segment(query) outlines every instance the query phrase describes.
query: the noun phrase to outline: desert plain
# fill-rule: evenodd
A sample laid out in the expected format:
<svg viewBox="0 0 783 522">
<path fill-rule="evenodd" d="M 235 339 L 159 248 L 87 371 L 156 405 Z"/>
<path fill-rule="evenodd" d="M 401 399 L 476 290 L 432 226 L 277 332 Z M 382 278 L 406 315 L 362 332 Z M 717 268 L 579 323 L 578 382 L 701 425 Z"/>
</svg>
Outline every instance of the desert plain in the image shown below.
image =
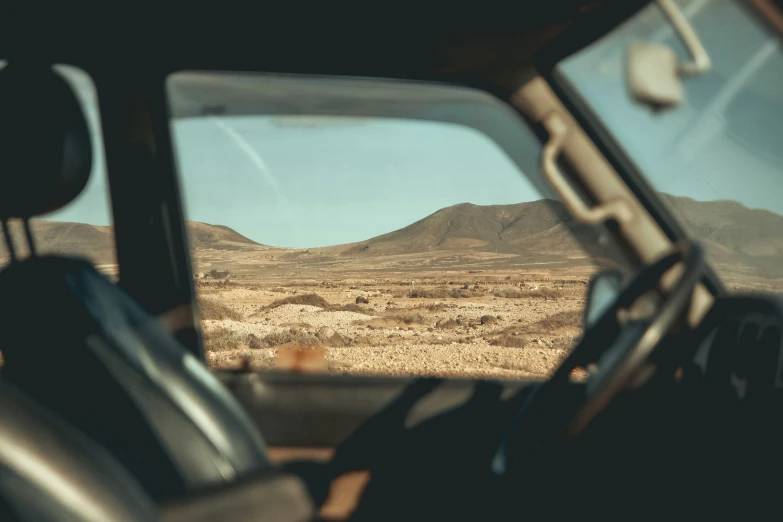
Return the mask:
<svg viewBox="0 0 783 522">
<path fill-rule="evenodd" d="M 356 243 L 315 248 L 283 248 L 261 244 L 226 226 L 187 222 L 200 317 L 208 365 L 214 369 L 314 369 L 331 373 L 516 378 L 546 378 L 559 364 L 581 336 L 588 281 L 597 270 L 620 266 L 611 251 L 611 242 L 602 232 L 575 225 L 559 203 L 544 200 L 513 205 L 479 206 L 465 203 L 444 208 L 406 227 Z M 780 292 L 783 286 L 783 217 L 730 202 L 704 202 L 664 195 L 666 201 L 689 233 L 707 247 L 711 264 L 730 290 Z M 112 227 L 36 220 L 32 227 L 42 253 L 85 256 L 107 275 L 117 277 Z"/>
</svg>

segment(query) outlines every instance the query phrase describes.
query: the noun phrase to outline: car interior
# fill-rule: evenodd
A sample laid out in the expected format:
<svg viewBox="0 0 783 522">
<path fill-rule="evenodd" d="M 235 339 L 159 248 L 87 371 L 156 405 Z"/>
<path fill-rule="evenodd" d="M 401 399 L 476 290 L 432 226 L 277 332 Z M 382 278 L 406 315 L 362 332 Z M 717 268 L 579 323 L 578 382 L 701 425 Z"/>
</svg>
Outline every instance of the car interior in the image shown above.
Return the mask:
<svg viewBox="0 0 783 522">
<path fill-rule="evenodd" d="M 36 52 L 14 45 L 0 51 L 7 64 L 0 69 L 0 217 L 10 261 L 0 272 L 0 351 L 0 521 L 413 520 L 476 520 L 561 519 L 569 516 L 648 517 L 766 516 L 776 511 L 783 457 L 783 302 L 774 294 L 729 292 L 711 266 L 704 247 L 684 231 L 643 176 L 558 85 L 553 65 L 651 5 L 642 0 L 562 1 L 520 10 L 524 17 L 494 14 L 462 16 L 449 27 L 431 25 L 422 14 L 404 42 L 388 40 L 393 31 L 353 32 L 365 42 L 330 35 L 344 21 L 282 45 L 283 27 L 258 36 L 182 45 L 198 31 L 166 27 L 183 40 L 170 46 L 152 36 L 131 53 L 118 47 L 118 58 L 105 60 L 80 27 L 87 23 L 72 12 L 67 18 L 71 39 Z M 343 375 L 207 369 L 169 118 L 190 110 L 215 110 L 217 88 L 189 91 L 196 108 L 166 101 L 166 78 L 187 70 L 374 78 L 468 87 L 483 93 L 541 142 L 541 155 L 523 159 L 541 166 L 535 184 L 561 200 L 577 224 L 599 226 L 635 268 L 627 281 L 615 271 L 598 272 L 588 285 L 584 335 L 547 381 Z M 67 205 L 83 191 L 92 173 L 95 151 L 83 110 L 71 86 L 51 66 L 64 63 L 81 67 L 91 75 L 97 87 L 120 274 L 115 284 L 86 259 L 38 253 L 30 220 Z M 779 37 L 783 10 L 770 1 L 739 2 Z M 242 113 L 260 109 L 238 88 L 219 112 Z M 459 118 L 459 110 L 428 112 L 424 97 L 410 112 L 423 119 Z M 11 219 L 24 224 L 25 244 L 15 243 L 8 226 Z M 355 106 L 348 95 L 341 98 L 358 115 L 382 109 Z M 315 102 L 308 108 L 278 106 L 278 110 L 328 111 Z M 277 53 L 232 52 L 241 43 L 245 49 L 274 48 Z M 573 378 L 576 369 L 589 369 L 586 379 Z"/>
</svg>

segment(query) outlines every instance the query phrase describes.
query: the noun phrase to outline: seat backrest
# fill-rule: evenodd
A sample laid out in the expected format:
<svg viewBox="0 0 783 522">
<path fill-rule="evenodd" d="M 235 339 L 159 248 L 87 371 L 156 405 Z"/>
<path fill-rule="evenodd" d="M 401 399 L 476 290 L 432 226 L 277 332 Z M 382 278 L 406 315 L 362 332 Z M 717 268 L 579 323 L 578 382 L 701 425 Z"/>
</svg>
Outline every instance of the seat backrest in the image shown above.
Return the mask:
<svg viewBox="0 0 783 522">
<path fill-rule="evenodd" d="M 43 256 L 10 265 L 0 275 L 0 329 L 3 335 L 4 376 L 112 452 L 156 499 L 176 497 L 194 488 L 229 480 L 269 466 L 263 439 L 233 396 L 159 322 L 145 313 L 133 300 L 94 269 L 87 261 Z"/>
<path fill-rule="evenodd" d="M 158 519 L 155 506 L 127 471 L 104 450 L 75 430 L 10 384 L 0 379 L 0 520 L 7 522 L 150 522 Z"/>
<path fill-rule="evenodd" d="M 156 500 L 176 497 L 193 488 L 223 482 L 268 466 L 264 441 L 232 395 L 152 317 L 84 260 L 33 257 L 13 262 L 0 273 L 0 349 L 4 353 L 4 377 L 110 451 Z M 63 206 L 78 195 L 88 180 L 92 162 L 91 142 L 81 108 L 69 85 L 45 63 L 18 63 L 12 60 L 0 73 L 0 219 L 33 217 Z"/>
</svg>

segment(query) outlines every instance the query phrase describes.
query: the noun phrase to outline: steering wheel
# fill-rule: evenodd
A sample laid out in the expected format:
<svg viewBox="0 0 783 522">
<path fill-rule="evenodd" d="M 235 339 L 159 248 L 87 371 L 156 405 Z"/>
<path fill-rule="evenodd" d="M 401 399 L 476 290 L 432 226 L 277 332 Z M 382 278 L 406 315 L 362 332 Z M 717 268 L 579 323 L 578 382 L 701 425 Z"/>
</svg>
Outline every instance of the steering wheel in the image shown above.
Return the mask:
<svg viewBox="0 0 783 522">
<path fill-rule="evenodd" d="M 586 331 L 581 341 L 548 381 L 531 394 L 519 412 L 493 461 L 494 473 L 503 474 L 521 459 L 520 451 L 528 452 L 531 445 L 558 438 L 569 438 L 581 432 L 620 392 L 641 375 L 649 358 L 689 305 L 694 288 L 701 278 L 705 266 L 703 250 L 699 245 L 690 242 L 676 245 L 674 251 L 662 257 L 639 272 L 592 328 Z M 664 295 L 655 313 L 649 318 L 628 320 L 624 325 L 617 316 L 627 310 L 642 296 L 658 288 L 662 275 L 681 261 L 685 268 L 676 281 Z M 589 376 L 582 396 L 575 397 L 569 376 L 575 368 L 585 366 L 594 362 L 599 369 Z"/>
</svg>

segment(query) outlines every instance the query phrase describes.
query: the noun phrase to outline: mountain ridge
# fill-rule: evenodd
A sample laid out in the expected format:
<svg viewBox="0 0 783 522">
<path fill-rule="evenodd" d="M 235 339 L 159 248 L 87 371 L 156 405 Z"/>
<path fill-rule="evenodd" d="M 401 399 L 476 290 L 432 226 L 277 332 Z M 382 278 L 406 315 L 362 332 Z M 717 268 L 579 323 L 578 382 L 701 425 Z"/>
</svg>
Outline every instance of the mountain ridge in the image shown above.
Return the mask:
<svg viewBox="0 0 783 522">
<path fill-rule="evenodd" d="M 480 205 L 461 203 L 440 209 L 402 228 L 358 242 L 310 249 L 279 248 L 260 244 L 240 234 L 227 226 L 188 221 L 186 225 L 191 247 L 196 255 L 211 251 L 244 251 L 261 250 L 281 253 L 281 259 L 298 258 L 305 250 L 312 260 L 331 258 L 364 258 L 457 251 L 515 255 L 523 263 L 533 263 L 565 257 L 569 259 L 587 259 L 588 255 L 603 255 L 598 251 L 597 230 L 574 222 L 561 203 L 553 200 L 539 200 L 507 205 Z M 685 197 L 660 194 L 663 200 L 691 235 L 707 246 L 711 261 L 728 266 L 747 267 L 766 276 L 783 277 L 783 220 L 782 216 L 766 210 L 748 208 L 734 201 L 699 201 Z M 33 220 L 32 225 L 34 235 L 43 252 L 68 255 L 87 255 L 97 264 L 114 264 L 113 227 L 86 224 Z M 14 241 L 22 246 L 25 242 L 21 227 L 14 227 Z M 596 249 L 585 253 L 585 247 Z"/>
</svg>

